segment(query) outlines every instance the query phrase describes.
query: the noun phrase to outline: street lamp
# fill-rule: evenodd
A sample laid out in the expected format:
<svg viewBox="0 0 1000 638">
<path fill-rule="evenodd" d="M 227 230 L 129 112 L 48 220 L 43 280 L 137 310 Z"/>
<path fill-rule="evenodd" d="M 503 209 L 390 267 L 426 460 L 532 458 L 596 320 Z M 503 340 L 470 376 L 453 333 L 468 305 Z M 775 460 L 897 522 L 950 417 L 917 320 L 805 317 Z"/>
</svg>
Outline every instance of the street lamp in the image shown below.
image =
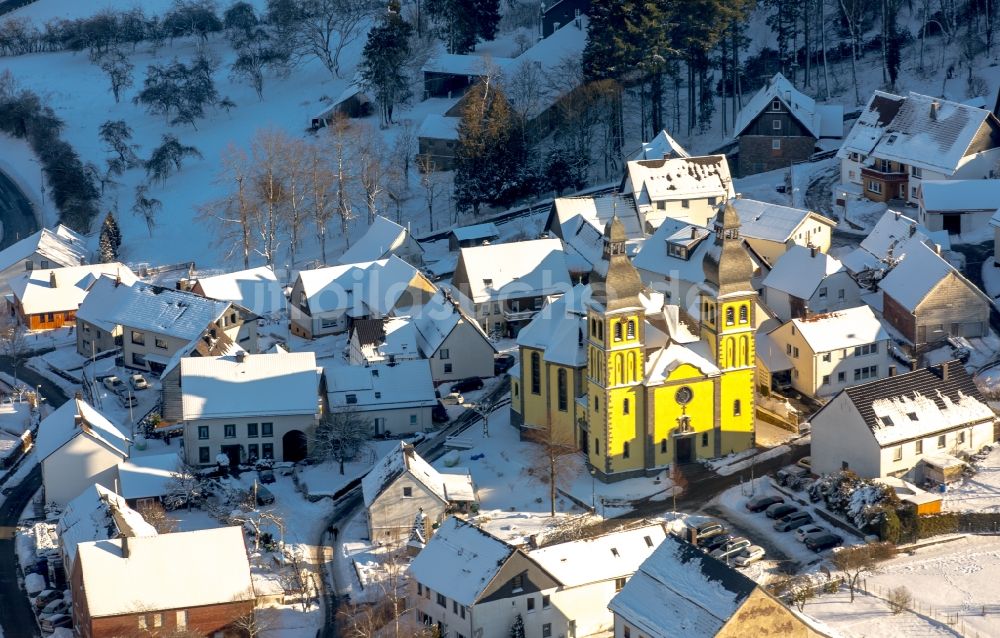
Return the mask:
<svg viewBox="0 0 1000 638">
<path fill-rule="evenodd" d="M 592 510 L 595 515 L 596 513 L 596 468 L 591 467 L 589 471 L 592 478 Z"/>
</svg>

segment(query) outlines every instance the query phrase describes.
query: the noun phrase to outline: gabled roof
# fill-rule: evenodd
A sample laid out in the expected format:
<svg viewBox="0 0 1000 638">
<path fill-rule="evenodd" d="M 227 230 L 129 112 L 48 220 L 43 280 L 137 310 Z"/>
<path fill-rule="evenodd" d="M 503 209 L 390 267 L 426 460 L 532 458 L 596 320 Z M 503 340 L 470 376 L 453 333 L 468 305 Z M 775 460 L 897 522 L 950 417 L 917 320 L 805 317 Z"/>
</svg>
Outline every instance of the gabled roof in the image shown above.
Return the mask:
<svg viewBox="0 0 1000 638">
<path fill-rule="evenodd" d="M 189 357 L 207 357 L 234 356 L 239 352 L 245 351 L 239 344 L 235 342 L 224 332 L 220 330 L 206 329 L 203 333 L 178 349 L 170 359 L 160 374 L 160 379 L 164 378 L 180 365 L 182 359 Z"/>
<path fill-rule="evenodd" d="M 460 118 L 433 113 L 428 113 L 421 122 L 416 135 L 420 138 L 443 140 L 459 140 L 458 127 Z"/>
<path fill-rule="evenodd" d="M 211 324 L 215 322 L 232 307 L 229 302 L 210 299 L 191 293 L 138 282 L 130 286 L 124 284 L 116 285 L 115 280 L 105 277 L 95 283 L 77 313 L 77 317 L 95 325 L 107 327 L 119 325 L 133 329 L 190 340 L 199 336 Z"/>
<path fill-rule="evenodd" d="M 10 280 L 9 284 L 13 294 L 20 304 L 25 314 L 30 315 L 51 312 L 64 312 L 77 310 L 85 299 L 89 291 L 100 277 L 118 278 L 126 285 L 131 285 L 138 280 L 132 271 L 123 263 L 114 262 L 101 264 L 73 266 L 42 270 L 36 269 Z"/>
<path fill-rule="evenodd" d="M 170 484 L 174 481 L 182 464 L 180 456 L 174 452 L 169 453 L 135 457 L 121 463 L 118 467 L 119 485 L 121 496 L 126 499 L 153 498 L 162 496 L 168 493 Z"/>
<path fill-rule="evenodd" d="M 421 68 L 421 73 L 434 73 L 477 77 L 486 75 L 491 71 L 491 67 L 498 68 L 502 70 L 509 68 L 513 62 L 513 58 L 489 57 L 472 54 L 452 54 L 444 52 L 443 46 L 439 51 L 430 57 Z"/>
<path fill-rule="evenodd" d="M 931 248 L 922 242 L 913 242 L 902 256 L 899 262 L 878 284 L 883 293 L 889 296 L 909 312 L 914 312 L 922 301 L 927 297 L 941 281 L 951 274 L 963 281 L 972 292 L 987 304 L 991 302 L 979 288 L 970 282 L 958 271 Z"/>
<path fill-rule="evenodd" d="M 440 474 L 418 454 L 411 444 L 401 442 L 380 459 L 362 479 L 362 492 L 366 508 L 371 506 L 379 496 L 401 476 L 407 472 L 417 481 L 423 485 L 445 505 L 448 500 L 444 484 Z"/>
<path fill-rule="evenodd" d="M 235 303 L 261 316 L 266 316 L 280 312 L 286 307 L 286 301 L 283 290 L 272 268 L 268 266 L 261 267 L 196 279 L 205 296 L 214 299 Z"/>
<path fill-rule="evenodd" d="M 880 259 L 884 259 L 901 256 L 900 247 L 910 239 L 915 237 L 922 242 L 930 238 L 930 231 L 911 218 L 896 211 L 887 210 L 865 238 L 861 242 L 860 247 Z"/>
<path fill-rule="evenodd" d="M 379 260 L 388 258 L 391 253 L 405 243 L 409 237 L 409 233 L 407 229 L 382 216 L 378 215 L 361 238 L 354 241 L 350 248 L 342 254 L 337 263 L 343 265 L 348 265 Z"/>
<path fill-rule="evenodd" d="M 318 412 L 320 372 L 313 351 L 278 354 L 241 354 L 219 357 L 189 357 L 181 360 L 183 420 L 246 416 L 313 415 Z"/>
<path fill-rule="evenodd" d="M 651 140 L 642 144 L 639 150 L 628 159 L 633 160 L 646 159 L 644 160 L 667 159 L 681 157 L 690 157 L 690 154 L 664 129 Z"/>
<path fill-rule="evenodd" d="M 422 359 L 399 361 L 394 364 L 376 364 L 364 367 L 335 363 L 324 366 L 330 409 L 356 409 L 360 411 L 409 407 L 433 407 L 437 402 L 429 361 Z M 354 397 L 353 402 L 349 402 L 348 396 Z"/>
<path fill-rule="evenodd" d="M 391 255 L 386 259 L 300 271 L 299 277 L 311 314 L 346 312 L 350 315 L 359 317 L 371 314 L 388 314 L 407 290 L 407 285 L 416 277 L 420 276 L 417 269 L 395 255 Z"/>
<path fill-rule="evenodd" d="M 580 59 L 587 42 L 588 17 L 584 14 L 577 20 L 570 21 L 552 33 L 549 37 L 541 39 L 508 63 L 500 79 L 508 86 L 508 94 L 513 88 L 510 84 L 515 81 L 524 69 L 536 69 L 544 75 L 557 72 L 560 64 L 569 59 Z M 531 103 L 526 105 L 526 118 L 533 119 L 557 102 L 563 95 L 576 88 L 566 81 L 571 78 L 563 77 L 561 84 L 534 81 L 537 93 Z"/>
<path fill-rule="evenodd" d="M 59 223 L 54 230 L 43 229 L 17 242 L 0 252 L 0 271 L 25 260 L 36 252 L 57 266 L 63 267 L 80 265 L 86 262 L 88 254 L 86 247 L 86 239 L 81 235 Z"/>
<path fill-rule="evenodd" d="M 683 636 L 687 638 L 709 638 L 715 636 L 757 588 L 756 583 L 746 576 L 687 543 L 668 535 L 608 605 L 610 610 L 645 633 L 660 636 Z"/>
<path fill-rule="evenodd" d="M 951 429 L 966 424 L 977 423 L 997 418 L 977 387 L 972 377 L 958 360 L 850 387 L 841 391 L 853 405 L 880 445 L 885 446 L 901 441 Z M 812 419 L 823 412 L 825 405 Z"/>
<path fill-rule="evenodd" d="M 155 528 L 144 520 L 141 514 L 131 509 L 127 504 L 124 496 L 120 496 L 98 484 L 94 484 L 86 488 L 81 494 L 70 501 L 64 509 L 57 526 L 57 531 L 65 557 L 71 564 L 75 561 L 77 546 L 81 543 L 116 538 L 121 535 L 136 536 L 157 536 Z"/>
<path fill-rule="evenodd" d="M 668 378 L 670 374 L 680 366 L 686 364 L 693 366 L 706 376 L 714 376 L 719 374 L 720 370 L 712 361 L 705 342 L 700 341 L 687 344 L 671 343 L 666 347 L 659 350 L 649 358 L 646 364 L 645 385 L 658 385 Z"/>
<path fill-rule="evenodd" d="M 584 259 L 592 268 L 602 269 L 607 265 L 602 261 L 603 239 L 603 230 L 606 225 L 616 214 L 624 226 L 629 242 L 641 241 L 644 237 L 642 216 L 636 208 L 634 198 L 615 193 L 606 195 L 582 197 L 560 197 L 553 201 L 553 221 L 559 225 L 555 231 L 569 249 Z"/>
<path fill-rule="evenodd" d="M 43 461 L 75 437 L 84 436 L 123 458 L 127 458 L 130 441 L 122 428 L 112 422 L 82 399 L 74 399 L 66 402 L 40 422 L 35 443 L 36 455 L 39 460 Z"/>
<path fill-rule="evenodd" d="M 463 605 L 473 605 L 517 549 L 472 524 L 451 516 L 443 522 L 425 547 L 413 560 L 409 569 L 409 575 L 425 586 Z"/>
<path fill-rule="evenodd" d="M 800 299 L 808 300 L 827 277 L 844 269 L 840 261 L 816 249 L 807 248 L 797 244 L 792 246 L 779 258 L 763 281 L 763 286 L 783 292 Z"/>
<path fill-rule="evenodd" d="M 543 350 L 543 359 L 551 363 L 579 368 L 585 366 L 587 361 L 586 339 L 587 319 L 586 299 L 590 296 L 589 287 L 579 284 L 560 298 L 545 305 L 527 325 L 518 332 L 517 341 L 519 346 Z"/>
<path fill-rule="evenodd" d="M 964 212 L 971 211 L 995 211 L 1000 205 L 1000 179 L 977 179 L 973 180 L 930 180 L 921 182 L 920 189 L 923 208 L 929 212 L 952 211 Z"/>
<path fill-rule="evenodd" d="M 632 575 L 663 540 L 667 536 L 663 524 L 651 524 L 628 530 L 613 532 L 599 536 L 560 543 L 531 551 L 526 554 L 561 583 L 565 587 L 573 587 Z"/>
<path fill-rule="evenodd" d="M 713 244 L 710 230 L 704 227 L 673 219 L 667 218 L 642 245 L 633 260 L 633 265 L 644 271 L 651 272 L 672 279 L 679 279 L 694 284 L 704 281 L 704 274 L 702 266 L 704 257 Z M 688 258 L 684 259 L 670 254 L 669 249 L 670 244 L 681 245 L 688 249 Z"/>
<path fill-rule="evenodd" d="M 863 155 L 892 160 L 951 176 L 962 165 L 962 161 L 980 128 L 989 120 L 998 125 L 995 116 L 988 110 L 912 92 L 905 97 L 875 91 L 838 152 L 837 157 L 844 158 L 853 152 Z"/>
<path fill-rule="evenodd" d="M 351 338 L 357 338 L 360 347 L 364 349 L 370 349 L 372 356 L 381 359 L 388 359 L 394 357 L 415 357 L 419 354 L 417 330 L 413 320 L 409 317 L 391 317 L 374 319 L 359 319 L 352 322 L 351 331 Z"/>
<path fill-rule="evenodd" d="M 736 197 L 727 161 L 725 155 L 710 155 L 708 156 L 684 157 L 670 159 L 638 160 L 627 162 L 626 171 L 621 190 L 622 194 L 633 194 L 640 205 L 652 202 L 715 197 L 721 201 Z"/>
<path fill-rule="evenodd" d="M 82 569 L 83 588 L 90 617 L 95 618 L 164 610 L 182 609 L 254 600 L 254 594 L 246 549 L 241 526 L 231 526 L 196 531 L 161 534 L 155 536 L 127 538 L 128 556 L 123 558 L 123 540 L 119 539 L 82 543 L 78 546 L 78 568 Z"/>
<path fill-rule="evenodd" d="M 808 210 L 784 206 L 753 200 L 738 198 L 733 200 L 732 204 L 740 216 L 741 224 L 740 232 L 743 237 L 786 243 L 802 225 L 808 221 L 832 227 L 836 226 L 836 222 L 828 218 Z"/>
<path fill-rule="evenodd" d="M 416 329 L 416 335 L 417 345 L 425 358 L 431 359 L 462 319 L 485 341 L 495 350 L 495 347 L 478 322 L 467 316 L 458 303 L 454 301 L 443 291 L 439 290 L 429 301 L 420 308 L 420 312 L 413 317 L 413 324 Z"/>
<path fill-rule="evenodd" d="M 879 341 L 887 341 L 890 336 L 869 306 L 863 305 L 854 308 L 810 316 L 806 318 L 793 319 L 792 324 L 815 353 L 826 352 L 868 344 Z"/>
<path fill-rule="evenodd" d="M 559 294 L 570 288 L 570 279 L 562 245 L 559 239 L 539 239 L 526 241 L 461 248 L 457 271 L 464 270 L 468 279 L 469 291 L 465 291 L 475 304 L 491 300 Z"/>
<path fill-rule="evenodd" d="M 808 130 L 814 138 L 826 137 L 839 138 L 843 136 L 843 106 L 838 104 L 834 105 L 819 105 L 811 98 L 796 89 L 781 73 L 777 73 L 764 85 L 738 113 L 733 131 L 733 138 L 738 137 L 771 103 L 775 99 L 779 99 L 800 124 Z"/>
<path fill-rule="evenodd" d="M 479 224 L 452 228 L 450 232 L 458 241 L 491 240 L 499 238 L 500 234 L 496 225 L 492 223 Z"/>
</svg>

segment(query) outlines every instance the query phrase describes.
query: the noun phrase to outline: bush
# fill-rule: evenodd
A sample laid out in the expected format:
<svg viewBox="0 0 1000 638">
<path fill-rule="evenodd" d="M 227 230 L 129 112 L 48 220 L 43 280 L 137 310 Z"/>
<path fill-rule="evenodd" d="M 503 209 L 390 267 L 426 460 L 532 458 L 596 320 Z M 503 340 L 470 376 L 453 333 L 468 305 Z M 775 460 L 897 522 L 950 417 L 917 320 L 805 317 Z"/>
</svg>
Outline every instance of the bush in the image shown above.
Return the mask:
<svg viewBox="0 0 1000 638">
<path fill-rule="evenodd" d="M 912 595 L 906 586 L 899 586 L 889 591 L 887 597 L 890 609 L 893 615 L 897 615 L 903 611 L 907 610 L 912 603 L 913 599 Z"/>
<path fill-rule="evenodd" d="M 959 528 L 959 519 L 957 514 L 953 513 L 943 513 L 932 516 L 927 516 L 917 517 L 916 524 L 917 538 L 922 539 L 943 534 L 956 533 Z"/>
<path fill-rule="evenodd" d="M 885 507 L 881 520 L 878 533 L 880 540 L 898 545 L 901 536 L 902 526 L 900 519 L 895 508 L 889 507 Z"/>
</svg>

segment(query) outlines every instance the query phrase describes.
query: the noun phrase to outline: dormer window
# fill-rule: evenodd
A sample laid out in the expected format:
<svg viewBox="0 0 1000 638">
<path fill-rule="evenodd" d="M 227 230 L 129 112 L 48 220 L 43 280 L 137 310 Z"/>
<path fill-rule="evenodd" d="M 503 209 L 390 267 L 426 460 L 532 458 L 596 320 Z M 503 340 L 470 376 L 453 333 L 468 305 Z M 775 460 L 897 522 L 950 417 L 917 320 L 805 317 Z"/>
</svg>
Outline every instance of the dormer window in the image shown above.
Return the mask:
<svg viewBox="0 0 1000 638">
<path fill-rule="evenodd" d="M 483 279 L 484 286 L 488 287 L 492 287 L 493 283 L 493 279 Z"/>
<path fill-rule="evenodd" d="M 781 109 L 781 100 L 776 98 L 772 100 L 771 106 L 771 110 L 774 111 L 780 111 Z"/>
</svg>

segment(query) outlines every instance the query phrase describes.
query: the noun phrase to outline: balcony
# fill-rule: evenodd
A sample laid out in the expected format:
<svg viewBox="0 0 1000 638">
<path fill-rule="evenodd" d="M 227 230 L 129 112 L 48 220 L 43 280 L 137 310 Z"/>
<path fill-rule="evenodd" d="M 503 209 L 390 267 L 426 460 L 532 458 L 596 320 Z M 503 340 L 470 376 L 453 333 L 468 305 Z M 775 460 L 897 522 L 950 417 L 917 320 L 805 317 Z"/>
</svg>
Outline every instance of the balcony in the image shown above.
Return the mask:
<svg viewBox="0 0 1000 638">
<path fill-rule="evenodd" d="M 508 322 L 513 322 L 526 320 L 530 320 L 535 315 L 537 311 L 533 309 L 525 310 L 515 310 L 507 308 L 503 308 L 503 317 Z"/>
<path fill-rule="evenodd" d="M 909 177 L 908 172 L 884 172 L 879 170 L 875 167 L 862 167 L 861 172 L 862 178 L 871 178 L 886 183 L 894 183 L 907 182 Z"/>
</svg>

